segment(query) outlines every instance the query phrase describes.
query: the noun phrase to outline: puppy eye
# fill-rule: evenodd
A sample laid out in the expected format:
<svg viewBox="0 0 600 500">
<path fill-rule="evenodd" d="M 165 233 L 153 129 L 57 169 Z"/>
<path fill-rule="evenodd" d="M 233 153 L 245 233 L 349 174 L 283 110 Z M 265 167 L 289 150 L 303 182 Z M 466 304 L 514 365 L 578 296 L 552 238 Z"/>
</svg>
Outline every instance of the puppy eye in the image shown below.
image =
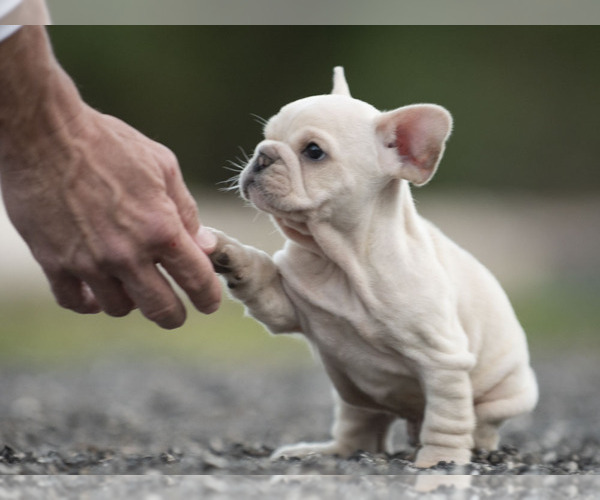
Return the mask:
<svg viewBox="0 0 600 500">
<path fill-rule="evenodd" d="M 315 142 L 310 142 L 303 151 L 303 154 L 310 159 L 314 161 L 319 161 L 325 158 L 326 154 Z"/>
</svg>

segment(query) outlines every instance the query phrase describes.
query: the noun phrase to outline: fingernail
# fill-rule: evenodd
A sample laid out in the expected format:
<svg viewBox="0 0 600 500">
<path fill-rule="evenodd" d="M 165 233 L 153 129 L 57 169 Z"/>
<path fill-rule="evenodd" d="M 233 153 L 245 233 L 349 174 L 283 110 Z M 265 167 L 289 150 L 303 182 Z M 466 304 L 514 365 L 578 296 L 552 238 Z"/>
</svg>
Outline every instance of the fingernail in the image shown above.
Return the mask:
<svg viewBox="0 0 600 500">
<path fill-rule="evenodd" d="M 209 253 L 213 251 L 217 244 L 217 238 L 211 230 L 203 226 L 201 226 L 198 231 L 195 238 L 197 243 L 204 251 Z"/>
</svg>

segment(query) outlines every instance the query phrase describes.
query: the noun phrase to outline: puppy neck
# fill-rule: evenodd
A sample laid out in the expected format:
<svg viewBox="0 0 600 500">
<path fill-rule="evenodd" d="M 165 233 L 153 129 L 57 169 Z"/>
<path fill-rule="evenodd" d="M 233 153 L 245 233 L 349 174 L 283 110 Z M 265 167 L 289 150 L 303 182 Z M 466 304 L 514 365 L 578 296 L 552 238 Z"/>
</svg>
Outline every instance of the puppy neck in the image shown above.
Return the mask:
<svg viewBox="0 0 600 500">
<path fill-rule="evenodd" d="M 416 210 L 408 182 L 404 180 L 395 180 L 388 184 L 374 201 L 363 205 L 357 204 L 353 212 L 346 210 L 343 217 L 323 217 L 322 213 L 307 217 L 302 221 L 274 216 L 276 224 L 292 244 L 300 249 L 310 252 L 343 268 L 343 263 L 351 261 L 355 263 L 350 267 L 367 266 L 377 253 L 377 249 L 389 251 L 390 246 L 399 249 L 404 248 L 409 240 L 420 236 L 420 227 Z"/>
<path fill-rule="evenodd" d="M 290 219 L 272 215 L 272 219 L 287 239 L 303 249 L 319 255 L 323 255 L 310 230 L 307 222 L 301 222 Z"/>
<path fill-rule="evenodd" d="M 381 291 L 377 284 L 389 280 L 390 267 L 410 266 L 411 248 L 415 240 L 426 238 L 416 212 L 408 183 L 404 181 L 396 181 L 395 185 L 390 185 L 375 204 L 362 208 L 360 220 L 349 233 L 333 224 L 333 220 L 310 218 L 292 228 L 293 222 L 285 226 L 285 221 L 278 222 L 288 239 L 283 251 L 276 255 L 278 264 L 288 279 L 292 279 L 301 288 L 306 289 L 317 286 L 325 286 L 326 282 L 343 280 L 364 305 L 372 308 L 381 303 Z"/>
</svg>

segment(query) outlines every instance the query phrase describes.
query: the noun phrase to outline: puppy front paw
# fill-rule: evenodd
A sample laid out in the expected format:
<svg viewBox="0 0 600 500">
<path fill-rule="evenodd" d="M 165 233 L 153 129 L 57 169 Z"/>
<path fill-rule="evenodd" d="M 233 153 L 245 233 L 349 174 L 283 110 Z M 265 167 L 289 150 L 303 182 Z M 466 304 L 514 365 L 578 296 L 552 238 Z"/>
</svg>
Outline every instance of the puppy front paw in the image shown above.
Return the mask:
<svg viewBox="0 0 600 500">
<path fill-rule="evenodd" d="M 294 457 L 299 458 L 303 458 L 312 455 L 338 455 L 345 458 L 355 451 L 347 448 L 333 440 L 328 442 L 316 443 L 307 443 L 303 442 L 291 445 L 282 446 L 273 452 L 271 456 L 271 460 L 274 460 L 282 458 L 290 458 Z"/>
<path fill-rule="evenodd" d="M 223 232 L 210 228 L 217 238 L 217 244 L 214 251 L 209 256 L 215 272 L 222 275 L 226 281 L 228 288 L 234 289 L 246 281 L 248 277 L 249 258 L 243 244 L 238 241 L 228 236 Z"/>
<path fill-rule="evenodd" d="M 426 445 L 418 451 L 415 462 L 415 466 L 419 468 L 428 468 L 434 466 L 442 461 L 447 462 L 453 462 L 458 465 L 464 465 L 470 462 L 471 456 L 471 451 L 467 449 L 446 447 L 440 446 Z"/>
<path fill-rule="evenodd" d="M 231 251 L 227 249 L 220 250 L 222 251 L 211 253 L 210 258 L 215 272 L 222 275 L 226 280 L 228 288 L 233 289 L 243 282 L 243 276 L 239 269 L 237 269 L 230 256 Z"/>
</svg>

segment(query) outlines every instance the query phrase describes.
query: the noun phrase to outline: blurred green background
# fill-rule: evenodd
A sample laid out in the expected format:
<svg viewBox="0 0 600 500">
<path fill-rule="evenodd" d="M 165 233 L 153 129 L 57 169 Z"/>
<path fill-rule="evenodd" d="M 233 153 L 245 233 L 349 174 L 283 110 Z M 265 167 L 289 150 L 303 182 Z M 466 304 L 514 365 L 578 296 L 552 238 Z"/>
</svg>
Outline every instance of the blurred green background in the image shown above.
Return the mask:
<svg viewBox="0 0 600 500">
<path fill-rule="evenodd" d="M 575 348 L 586 350 L 599 348 L 600 246 L 600 170 L 598 163 L 600 124 L 600 30 L 596 27 L 510 27 L 358 26 L 354 27 L 244 26 L 56 26 L 48 28 L 58 58 L 77 83 L 84 98 L 100 110 L 117 116 L 171 148 L 178 157 L 187 182 L 200 199 L 202 219 L 247 241 L 275 249 L 279 241 L 263 218 L 261 225 L 248 227 L 255 217 L 234 194 L 218 195 L 218 188 L 233 174 L 224 167 L 252 150 L 262 135 L 254 114 L 267 119 L 286 103 L 308 95 L 330 92 L 333 65 L 344 65 L 352 94 L 384 110 L 422 101 L 443 104 L 454 116 L 455 128 L 436 178 L 416 194 L 423 212 L 490 266 L 505 284 L 535 350 Z M 221 310 L 209 318 L 192 311 L 185 326 L 174 332 L 161 331 L 135 313 L 123 319 L 79 316 L 55 307 L 48 292 L 38 293 L 9 278 L 0 274 L 7 291 L 0 294 L 0 355 L 3 363 L 43 363 L 84 362 L 97 355 L 155 356 L 195 362 L 302 362 L 310 357 L 306 348 L 294 339 L 270 338 L 256 322 L 242 318 L 242 308 L 226 300 Z M 229 208 L 234 211 L 228 219 L 220 218 Z"/>
<path fill-rule="evenodd" d="M 455 118 L 455 132 L 434 185 L 484 186 L 496 189 L 599 190 L 600 174 L 596 152 L 600 127 L 600 30 L 596 27 L 470 27 L 400 26 L 392 27 L 210 26 L 56 27 L 49 28 L 58 58 L 75 79 L 87 101 L 104 111 L 115 114 L 176 151 L 189 182 L 213 185 L 230 175 L 221 167 L 238 154 L 238 146 L 251 152 L 261 131 L 251 114 L 268 118 L 283 105 L 300 97 L 329 92 L 333 65 L 344 65 L 353 95 L 385 110 L 409 103 L 434 102 L 446 106 Z"/>
</svg>

